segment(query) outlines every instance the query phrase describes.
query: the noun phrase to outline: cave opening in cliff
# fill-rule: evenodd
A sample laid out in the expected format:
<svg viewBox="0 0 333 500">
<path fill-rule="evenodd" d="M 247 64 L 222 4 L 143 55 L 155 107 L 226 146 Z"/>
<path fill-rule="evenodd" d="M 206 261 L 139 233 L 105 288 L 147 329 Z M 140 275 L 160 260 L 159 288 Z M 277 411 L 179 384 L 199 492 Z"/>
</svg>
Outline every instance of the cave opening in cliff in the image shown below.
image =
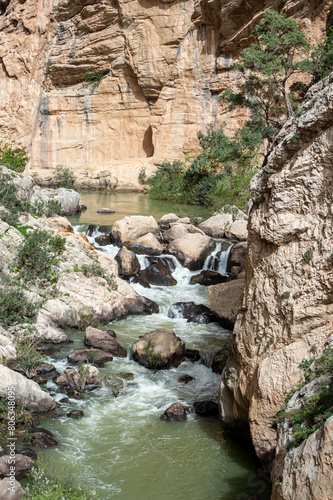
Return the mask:
<svg viewBox="0 0 333 500">
<path fill-rule="evenodd" d="M 145 132 L 143 140 L 143 149 L 146 154 L 146 157 L 152 157 L 154 154 L 153 134 L 151 125 L 150 125 Z"/>
</svg>

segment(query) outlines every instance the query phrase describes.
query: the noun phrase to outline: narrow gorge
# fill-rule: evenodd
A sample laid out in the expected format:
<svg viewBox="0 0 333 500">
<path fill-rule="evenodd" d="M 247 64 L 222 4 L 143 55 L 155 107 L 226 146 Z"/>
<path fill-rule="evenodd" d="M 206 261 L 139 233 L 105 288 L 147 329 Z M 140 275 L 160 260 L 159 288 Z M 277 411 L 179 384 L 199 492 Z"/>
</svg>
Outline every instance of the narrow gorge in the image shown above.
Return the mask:
<svg viewBox="0 0 333 500">
<path fill-rule="evenodd" d="M 323 43 L 332 25 L 333 3 L 327 0 L 0 0 L 0 150 L 15 155 L 24 149 L 27 165 L 16 172 L 0 164 L 0 499 L 39 498 L 32 483 L 57 481 L 52 467 L 71 474 L 68 493 L 59 489 L 55 497 L 45 489 L 44 498 L 171 500 L 184 497 L 199 500 L 333 500 L 333 169 L 333 73 L 311 85 L 308 74 L 300 76 L 306 89 L 295 112 L 283 115 L 283 124 L 271 143 L 264 141 L 249 188 L 250 199 L 245 210 L 222 203 L 215 209 L 148 198 L 149 185 L 141 181 L 154 175 L 167 162 L 181 161 L 187 168 L 202 150 L 200 135 L 221 128 L 231 137 L 247 122 L 251 107 L 229 106 L 220 99 L 224 91 L 238 88 L 251 73 L 233 66 L 254 40 L 253 29 L 270 8 L 295 20 L 311 47 Z M 12 421 L 7 416 L 14 410 L 18 432 L 15 472 L 10 469 Z M 55 176 L 58 171 L 71 172 L 76 190 L 56 185 Z M 39 452 L 46 466 L 31 471 Z M 76 490 L 75 475 L 82 490 Z"/>
</svg>

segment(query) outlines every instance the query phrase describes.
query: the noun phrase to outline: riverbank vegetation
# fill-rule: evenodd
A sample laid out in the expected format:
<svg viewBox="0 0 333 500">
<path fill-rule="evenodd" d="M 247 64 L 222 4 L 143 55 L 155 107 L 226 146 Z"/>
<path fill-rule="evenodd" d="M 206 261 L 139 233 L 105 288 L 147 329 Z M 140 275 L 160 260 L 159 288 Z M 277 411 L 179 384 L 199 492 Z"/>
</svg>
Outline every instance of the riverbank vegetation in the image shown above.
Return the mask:
<svg viewBox="0 0 333 500">
<path fill-rule="evenodd" d="M 302 113 L 302 102 L 308 89 L 312 84 L 328 75 L 333 68 L 333 32 L 329 30 L 326 42 L 315 47 L 311 47 L 302 32 L 298 29 L 297 22 L 273 10 L 267 10 L 259 24 L 253 30 L 254 43 L 242 51 L 240 60 L 233 66 L 233 70 L 238 70 L 242 79 L 236 90 L 228 89 L 221 94 L 220 100 L 230 111 L 236 108 L 242 108 L 248 115 L 248 119 L 240 130 L 232 136 L 227 136 L 223 127 L 216 129 L 209 127 L 206 133 L 199 132 L 198 137 L 201 153 L 192 161 L 178 161 L 163 163 L 150 178 L 140 177 L 141 183 L 147 186 L 151 197 L 174 202 L 208 206 L 218 209 L 223 205 L 236 205 L 240 208 L 245 208 L 250 197 L 249 188 L 251 179 L 257 170 L 264 165 L 273 147 L 277 135 L 288 118 Z M 290 87 L 288 82 L 298 74 L 302 76 L 301 81 L 295 81 Z"/>
</svg>

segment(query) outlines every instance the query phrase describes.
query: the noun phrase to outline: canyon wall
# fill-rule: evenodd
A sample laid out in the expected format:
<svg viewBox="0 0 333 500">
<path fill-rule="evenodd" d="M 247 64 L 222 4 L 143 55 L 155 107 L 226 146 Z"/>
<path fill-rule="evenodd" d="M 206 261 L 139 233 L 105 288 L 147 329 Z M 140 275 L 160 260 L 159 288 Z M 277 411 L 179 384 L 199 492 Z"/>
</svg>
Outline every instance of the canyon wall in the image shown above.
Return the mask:
<svg viewBox="0 0 333 500">
<path fill-rule="evenodd" d="M 271 468 L 276 446 L 276 429 L 274 425 L 274 416 L 283 406 L 286 396 L 304 377 L 304 372 L 299 366 L 304 359 L 310 359 L 314 352 L 321 352 L 325 343 L 333 333 L 333 256 L 332 251 L 333 223 L 333 75 L 328 79 L 309 89 L 302 116 L 289 120 L 278 136 L 277 145 L 269 157 L 266 165 L 252 180 L 251 191 L 253 204 L 249 217 L 249 233 L 245 293 L 233 334 L 233 354 L 224 370 L 220 391 L 220 410 L 224 424 L 236 432 L 249 430 L 258 456 L 267 468 Z M 330 493 L 326 491 L 327 496 L 297 496 L 295 492 L 289 498 L 331 498 Z M 306 484 L 311 492 L 311 476 Z"/>
<path fill-rule="evenodd" d="M 218 103 L 219 92 L 236 85 L 240 75 L 229 69 L 240 50 L 250 43 L 251 31 L 265 9 L 272 7 L 295 17 L 312 44 L 322 40 L 331 1 L 300 0 L 0 0 L 0 129 L 3 140 L 14 140 L 18 146 L 26 148 L 32 158 L 27 171 L 36 178 L 47 181 L 58 164 L 75 170 L 80 185 L 126 189 L 138 187 L 138 175 L 141 169 L 151 172 L 163 161 L 182 157 L 184 150 L 195 152 L 198 146 L 197 131 L 206 131 L 209 124 L 220 125 L 225 121 L 228 132 L 235 130 L 245 118 L 239 111 L 229 112 Z M 88 79 L 104 76 L 98 85 Z"/>
</svg>

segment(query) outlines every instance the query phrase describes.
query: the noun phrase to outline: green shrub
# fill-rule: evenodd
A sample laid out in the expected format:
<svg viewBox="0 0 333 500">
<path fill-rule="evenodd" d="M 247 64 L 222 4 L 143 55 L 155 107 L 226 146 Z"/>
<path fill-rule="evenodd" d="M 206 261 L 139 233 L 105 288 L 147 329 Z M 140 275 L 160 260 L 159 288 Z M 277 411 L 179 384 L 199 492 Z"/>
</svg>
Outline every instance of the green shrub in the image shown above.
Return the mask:
<svg viewBox="0 0 333 500">
<path fill-rule="evenodd" d="M 28 476 L 28 483 L 25 489 L 26 494 L 28 499 L 33 500 L 61 500 L 67 499 L 84 500 L 93 500 L 97 498 L 96 493 L 93 491 L 84 490 L 78 484 L 78 477 L 77 473 L 70 473 L 67 468 L 65 470 L 50 463 L 45 463 L 40 459 L 35 464 Z"/>
<path fill-rule="evenodd" d="M 6 328 L 14 324 L 31 323 L 34 321 L 39 305 L 31 302 L 27 300 L 23 291 L 23 290 L 17 287 L 5 287 L 0 289 L 0 325 Z"/>
<path fill-rule="evenodd" d="M 18 341 L 16 348 L 17 355 L 15 361 L 24 371 L 27 374 L 31 373 L 32 376 L 34 376 L 33 370 L 34 370 L 44 362 L 45 358 L 36 348 L 40 339 L 36 340 L 33 336 L 31 337 L 26 337 Z"/>
<path fill-rule="evenodd" d="M 8 168 L 17 172 L 23 172 L 29 160 L 24 149 L 16 153 L 13 151 L 14 143 L 13 141 L 11 144 L 0 142 L 0 165 L 4 165 Z"/>
<path fill-rule="evenodd" d="M 65 250 L 65 239 L 58 236 L 53 236 L 46 231 L 38 229 L 30 233 L 27 233 L 26 237 L 19 249 L 16 262 L 21 279 L 22 278 L 28 282 L 34 282 L 38 280 L 48 280 L 51 284 L 57 281 L 56 273 L 53 270 L 53 266 L 58 262 L 57 257 Z"/>
<path fill-rule="evenodd" d="M 81 78 L 83 81 L 88 83 L 91 84 L 92 88 L 95 88 L 100 84 L 101 80 L 105 78 L 105 74 L 93 71 L 88 71 L 83 74 Z"/>
<path fill-rule="evenodd" d="M 34 216 L 39 217 L 43 216 L 48 217 L 52 217 L 56 215 L 60 215 L 62 213 L 62 209 L 61 204 L 57 201 L 53 199 L 49 199 L 46 201 L 40 200 L 36 200 L 30 207 L 30 208 L 29 212 Z"/>
<path fill-rule="evenodd" d="M 53 176 L 53 180 L 54 184 L 58 187 L 62 187 L 68 189 L 73 189 L 76 178 L 75 174 L 74 173 L 70 168 L 63 166 L 59 165 L 58 167 L 57 165 L 55 172 Z"/>
</svg>

